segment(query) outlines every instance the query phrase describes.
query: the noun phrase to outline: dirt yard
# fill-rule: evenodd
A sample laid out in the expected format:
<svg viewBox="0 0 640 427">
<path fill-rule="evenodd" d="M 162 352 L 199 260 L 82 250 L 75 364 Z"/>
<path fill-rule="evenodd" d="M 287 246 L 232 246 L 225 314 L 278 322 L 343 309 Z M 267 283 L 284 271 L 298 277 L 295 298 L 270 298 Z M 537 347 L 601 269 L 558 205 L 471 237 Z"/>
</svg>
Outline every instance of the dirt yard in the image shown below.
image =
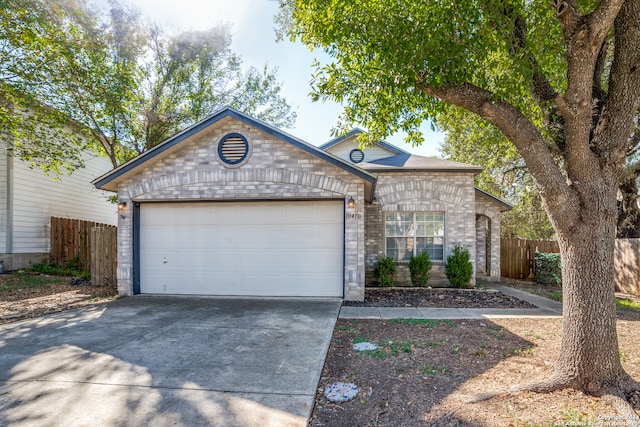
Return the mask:
<svg viewBox="0 0 640 427">
<path fill-rule="evenodd" d="M 551 394 L 508 393 L 511 386 L 544 378 L 549 372 L 559 350 L 562 321 L 558 319 L 541 320 L 525 319 L 503 319 L 499 320 L 459 320 L 455 321 L 409 320 L 384 321 L 368 320 L 338 320 L 321 379 L 310 426 L 487 426 L 531 427 L 536 426 L 639 426 L 633 422 L 618 417 L 617 413 L 601 399 L 570 390 L 559 391 Z M 640 310 L 619 309 L 618 332 L 622 364 L 634 378 L 640 379 Z M 324 388 L 335 381 L 352 382 L 360 389 L 357 398 L 345 403 L 333 405 L 323 397 Z M 377 351 L 359 352 L 353 349 L 354 343 L 368 341 L 380 345 Z M 636 410 L 640 410 L 640 395 L 630 396 L 635 403 Z M 498 397 L 486 398 L 496 392 Z"/>
<path fill-rule="evenodd" d="M 0 274 L 0 324 L 31 318 L 84 306 L 106 302 L 115 299 L 117 294 L 115 287 L 97 287 L 89 285 L 74 285 L 70 284 L 72 277 L 66 277 L 21 273 L 15 274 Z"/>
<path fill-rule="evenodd" d="M 600 399 L 569 390 L 548 394 L 521 393 L 513 394 L 505 392 L 512 385 L 544 378 L 558 354 L 561 326 L 561 320 L 504 319 L 491 321 L 460 320 L 454 321 L 414 320 L 404 321 L 338 320 L 320 382 L 310 426 L 429 426 L 447 427 L 460 426 L 507 427 L 560 426 L 610 426 L 639 425 L 626 422 Z M 22 274 L 0 274 L 0 324 L 113 300 L 116 294 L 115 288 L 70 285 L 70 278 Z M 619 308 L 618 332 L 622 364 L 636 379 L 640 379 L 640 309 Z M 342 404 L 331 404 L 323 396 L 324 388 L 335 381 L 353 382 L 360 388 L 356 399 Z M 477 306 L 482 303 L 511 306 L 514 302 L 494 294 L 462 294 L 453 298 L 437 299 L 445 307 L 447 301 L 455 301 L 456 306 Z M 362 341 L 376 342 L 380 348 L 376 351 L 360 353 L 353 349 L 353 344 Z M 636 409 L 640 411 L 640 395 L 630 397 L 636 402 Z M 486 399 L 490 395 L 497 392 L 497 397 Z M 402 305 L 409 304 L 403 296 Z"/>
</svg>

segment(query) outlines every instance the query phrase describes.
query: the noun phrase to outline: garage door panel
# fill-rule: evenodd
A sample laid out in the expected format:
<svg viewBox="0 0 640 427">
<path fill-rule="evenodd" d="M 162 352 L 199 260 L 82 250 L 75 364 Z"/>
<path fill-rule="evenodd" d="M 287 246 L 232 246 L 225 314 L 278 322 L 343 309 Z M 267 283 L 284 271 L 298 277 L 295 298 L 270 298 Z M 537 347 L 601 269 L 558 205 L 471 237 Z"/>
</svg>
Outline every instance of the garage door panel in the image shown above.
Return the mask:
<svg viewBox="0 0 640 427">
<path fill-rule="evenodd" d="M 140 260 L 141 293 L 284 296 L 343 296 L 343 206 L 341 201 L 303 202 L 192 203 L 146 204 L 141 205 Z"/>
</svg>

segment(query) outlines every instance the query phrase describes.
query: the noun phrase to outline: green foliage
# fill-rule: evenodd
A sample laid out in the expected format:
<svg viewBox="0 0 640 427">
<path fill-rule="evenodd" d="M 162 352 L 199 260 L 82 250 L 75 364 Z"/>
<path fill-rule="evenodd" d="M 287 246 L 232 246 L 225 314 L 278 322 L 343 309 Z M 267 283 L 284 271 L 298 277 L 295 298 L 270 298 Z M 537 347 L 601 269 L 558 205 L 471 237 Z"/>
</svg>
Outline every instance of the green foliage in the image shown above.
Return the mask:
<svg viewBox="0 0 640 427">
<path fill-rule="evenodd" d="M 453 326 L 456 324 L 450 320 L 442 320 L 426 319 L 404 318 L 395 318 L 390 320 L 391 322 L 401 324 L 417 325 L 428 329 L 432 329 L 440 325 L 444 325 Z"/>
<path fill-rule="evenodd" d="M 420 254 L 410 258 L 409 265 L 411 280 L 414 286 L 423 287 L 427 285 L 429 278 L 429 274 L 432 267 L 432 264 L 427 251 L 425 251 Z"/>
<path fill-rule="evenodd" d="M 389 287 L 395 285 L 396 263 L 394 259 L 389 257 L 379 259 L 375 265 L 375 274 L 381 287 Z"/>
<path fill-rule="evenodd" d="M 3 279 L 0 283 L 0 292 L 14 292 L 20 289 L 31 288 L 29 289 L 42 288 L 48 288 L 51 284 L 60 282 L 59 278 L 43 276 L 17 272 L 17 273 L 4 274 Z"/>
<path fill-rule="evenodd" d="M 469 283 L 473 275 L 473 267 L 470 261 L 470 254 L 468 249 L 458 244 L 453 249 L 453 251 L 447 258 L 445 266 L 445 273 L 447 278 L 453 287 L 460 288 L 465 288 L 469 287 Z"/>
<path fill-rule="evenodd" d="M 447 133 L 441 151 L 445 158 L 455 161 L 483 166 L 484 170 L 475 177 L 475 184 L 479 188 L 508 202 L 515 207 L 511 210 L 503 213 L 501 219 L 501 237 L 520 237 L 528 239 L 549 239 L 554 237 L 555 233 L 542 204 L 539 193 L 523 160 L 514 147 L 498 129 L 472 114 L 460 108 L 451 107 L 438 117 L 437 126 Z"/>
<path fill-rule="evenodd" d="M 186 31 L 168 36 L 157 27 L 147 24 L 137 11 L 114 1 L 109 3 L 109 9 L 103 14 L 84 0 L 0 0 L 0 130 L 10 135 L 9 144 L 15 155 L 48 172 L 58 173 L 63 169 L 70 171 L 83 166 L 82 151 L 88 148 L 100 150 L 109 157 L 114 166 L 153 146 L 226 104 L 277 126 L 290 126 L 297 116 L 281 95 L 275 69 L 243 69 L 241 59 L 230 51 L 231 38 L 228 27 L 218 26 L 206 31 Z"/>
<path fill-rule="evenodd" d="M 430 375 L 434 376 L 440 374 L 446 374 L 447 370 L 447 368 L 443 367 L 439 367 L 434 365 L 430 363 L 427 363 L 418 365 L 418 366 L 419 371 L 423 374 Z"/>
<path fill-rule="evenodd" d="M 89 280 L 90 278 L 90 273 L 87 271 L 79 271 L 77 263 L 71 262 L 71 263 L 63 266 L 54 264 L 34 264 L 29 267 L 27 271 L 46 275 L 55 276 L 69 276 L 78 277 L 82 279 Z"/>
<path fill-rule="evenodd" d="M 622 298 L 616 298 L 616 306 L 619 308 L 624 308 L 634 310 L 640 310 L 640 302 L 634 301 L 630 299 Z"/>
<path fill-rule="evenodd" d="M 469 82 L 495 92 L 495 98 L 509 101 L 539 123 L 541 119 L 540 110 L 528 89 L 533 66 L 528 55 L 511 55 L 513 19 L 497 4 L 434 2 L 389 2 L 382 0 L 280 0 L 281 13 L 277 20 L 281 26 L 281 35 L 286 34 L 293 40 L 300 40 L 310 48 L 323 48 L 334 60 L 328 64 L 317 63 L 312 82 L 314 100 L 331 99 L 346 106 L 338 124 L 337 134 L 359 124 L 367 129 L 371 140 L 381 139 L 400 130 L 407 132 L 409 142 L 419 144 L 424 141 L 418 129 L 425 119 L 439 115 L 446 108 L 419 89 L 420 85 L 439 87 Z M 515 11 L 526 15 L 533 49 L 546 70 L 551 72 L 551 81 L 558 87 L 566 86 L 564 73 L 564 39 L 552 8 L 537 2 L 512 4 Z"/>
<path fill-rule="evenodd" d="M 376 350 L 367 350 L 359 352 L 359 354 L 366 355 L 376 359 L 384 359 L 390 357 L 396 356 L 401 353 L 410 354 L 413 350 L 413 346 L 417 344 L 415 340 L 405 340 L 403 341 L 378 341 L 374 342 L 379 346 Z M 368 339 L 363 341 L 369 341 Z M 354 344 L 356 343 L 354 339 Z"/>
<path fill-rule="evenodd" d="M 561 256 L 557 253 L 544 253 L 536 252 L 534 259 L 534 271 L 535 273 L 534 282 L 539 284 L 548 285 L 561 285 L 562 279 Z"/>
</svg>

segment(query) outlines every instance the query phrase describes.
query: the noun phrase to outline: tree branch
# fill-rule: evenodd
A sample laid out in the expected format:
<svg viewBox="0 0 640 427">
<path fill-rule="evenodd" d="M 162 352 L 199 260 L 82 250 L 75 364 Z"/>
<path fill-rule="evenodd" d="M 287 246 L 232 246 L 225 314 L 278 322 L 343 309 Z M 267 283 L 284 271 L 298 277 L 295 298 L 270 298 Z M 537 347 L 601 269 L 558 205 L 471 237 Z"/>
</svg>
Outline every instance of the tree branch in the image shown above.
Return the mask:
<svg viewBox="0 0 640 427">
<path fill-rule="evenodd" d="M 606 38 L 612 23 L 613 23 L 625 3 L 631 3 L 631 1 L 619 0 L 602 0 L 593 12 L 586 17 L 588 27 L 589 25 L 592 40 L 595 46 L 600 47 Z"/>
<path fill-rule="evenodd" d="M 501 130 L 504 134 L 515 146 L 527 165 L 542 194 L 548 197 L 543 197 L 546 203 L 553 206 L 551 211 L 578 212 L 579 206 L 575 195 L 565 183 L 565 178 L 553 159 L 546 142 L 534 125 L 514 107 L 507 102 L 494 100 L 492 93 L 469 83 L 465 83 L 461 85 L 435 88 L 422 84 L 422 79 L 418 77 L 418 86 L 425 94 L 438 98 L 444 101 L 464 108 L 478 115 Z M 555 221 L 564 221 L 567 228 L 573 220 L 570 215 L 565 218 L 556 218 Z"/>
<path fill-rule="evenodd" d="M 614 23 L 615 39 L 615 48 L 613 61 L 609 77 L 609 92 L 602 113 L 594 130 L 593 141 L 599 152 L 613 151 L 607 161 L 623 162 L 630 144 L 638 138 L 634 136 L 629 142 L 629 131 L 638 112 L 640 105 L 640 25 L 638 25 L 638 16 L 640 16 L 640 1 L 626 1 L 620 11 Z"/>
</svg>

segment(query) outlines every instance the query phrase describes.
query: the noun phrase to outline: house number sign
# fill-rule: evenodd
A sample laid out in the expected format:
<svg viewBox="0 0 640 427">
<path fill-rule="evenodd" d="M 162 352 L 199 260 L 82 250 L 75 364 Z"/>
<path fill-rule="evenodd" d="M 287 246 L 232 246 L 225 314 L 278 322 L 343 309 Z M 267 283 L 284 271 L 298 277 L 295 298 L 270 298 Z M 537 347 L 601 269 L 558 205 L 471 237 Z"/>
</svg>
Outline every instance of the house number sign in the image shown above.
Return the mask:
<svg viewBox="0 0 640 427">
<path fill-rule="evenodd" d="M 345 214 L 347 220 L 351 220 L 362 219 L 362 213 L 355 213 L 349 212 Z"/>
</svg>

